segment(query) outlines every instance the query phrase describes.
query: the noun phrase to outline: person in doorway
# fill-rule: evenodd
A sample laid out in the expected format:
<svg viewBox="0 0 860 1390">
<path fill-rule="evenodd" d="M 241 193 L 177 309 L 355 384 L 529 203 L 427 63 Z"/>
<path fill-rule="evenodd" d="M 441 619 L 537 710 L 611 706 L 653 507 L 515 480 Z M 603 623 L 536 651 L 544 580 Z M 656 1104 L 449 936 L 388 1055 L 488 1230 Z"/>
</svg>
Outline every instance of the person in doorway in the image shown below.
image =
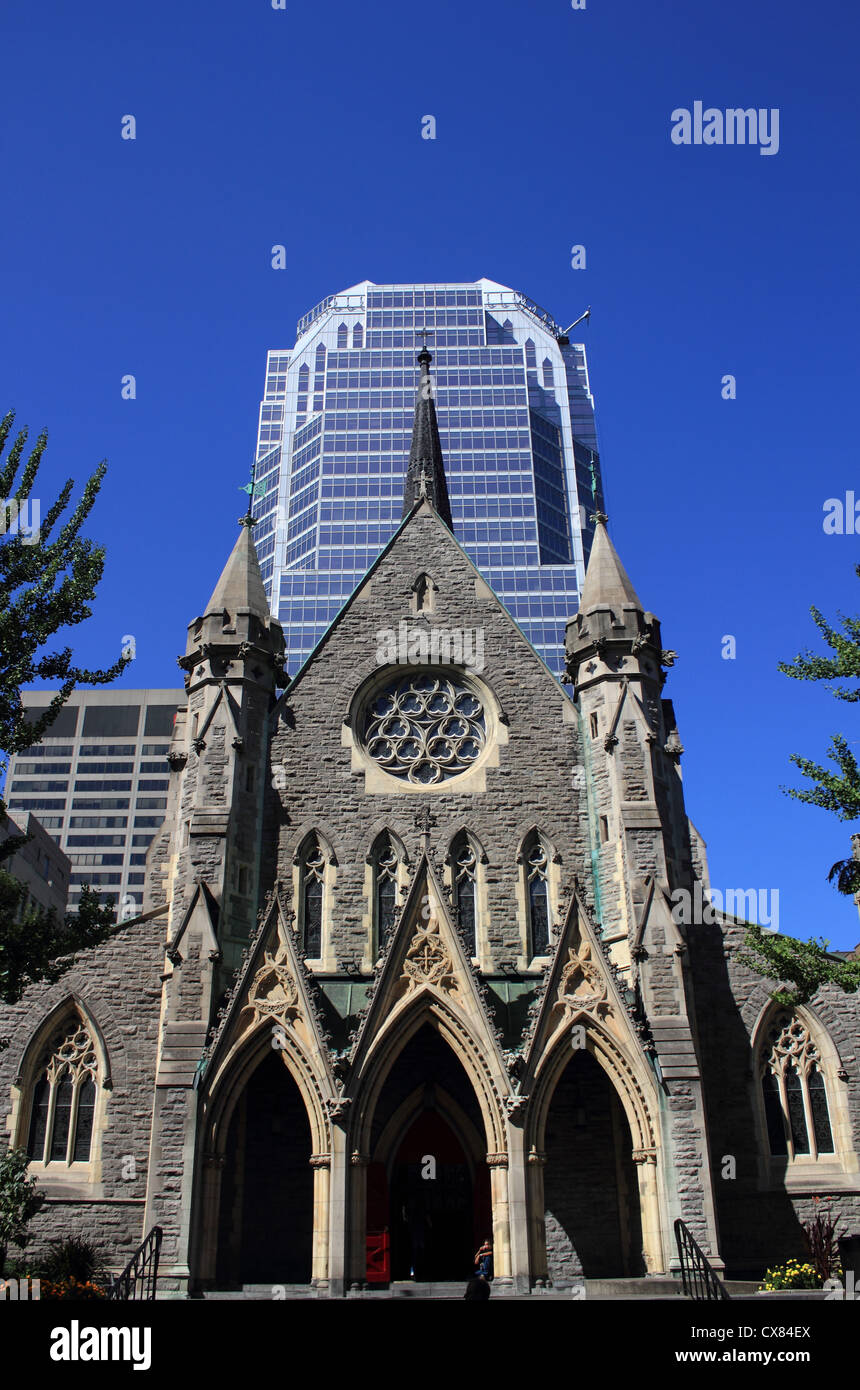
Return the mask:
<svg viewBox="0 0 860 1390">
<path fill-rule="evenodd" d="M 489 1239 L 485 1239 L 475 1256 L 475 1275 L 491 1282 L 493 1278 L 493 1262 L 492 1245 Z"/>
</svg>

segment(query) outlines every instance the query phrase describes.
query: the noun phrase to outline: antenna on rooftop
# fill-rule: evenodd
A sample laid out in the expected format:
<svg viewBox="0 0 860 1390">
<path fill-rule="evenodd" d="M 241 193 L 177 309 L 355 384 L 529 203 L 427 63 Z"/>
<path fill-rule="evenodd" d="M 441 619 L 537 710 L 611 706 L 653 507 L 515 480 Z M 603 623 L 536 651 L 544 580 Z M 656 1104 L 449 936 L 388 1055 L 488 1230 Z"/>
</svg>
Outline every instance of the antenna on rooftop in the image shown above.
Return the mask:
<svg viewBox="0 0 860 1390">
<path fill-rule="evenodd" d="M 566 345 L 569 341 L 569 335 L 573 328 L 582 322 L 590 319 L 591 313 L 591 306 L 588 306 L 584 313 L 559 334 L 558 341 L 561 345 Z"/>
</svg>

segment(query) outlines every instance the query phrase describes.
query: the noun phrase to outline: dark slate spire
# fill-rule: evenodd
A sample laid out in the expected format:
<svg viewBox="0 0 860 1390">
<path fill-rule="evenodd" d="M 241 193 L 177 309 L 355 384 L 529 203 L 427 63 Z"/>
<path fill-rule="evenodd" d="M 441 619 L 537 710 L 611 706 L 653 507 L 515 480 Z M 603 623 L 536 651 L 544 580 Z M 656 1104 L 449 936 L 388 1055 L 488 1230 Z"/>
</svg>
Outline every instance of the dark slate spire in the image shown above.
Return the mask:
<svg viewBox="0 0 860 1390">
<path fill-rule="evenodd" d="M 434 386 L 428 370 L 432 357 L 425 343 L 417 357 L 421 373 L 415 409 L 412 440 L 405 484 L 403 514 L 405 517 L 420 498 L 424 495 L 452 531 L 453 525 L 433 396 Z"/>
</svg>

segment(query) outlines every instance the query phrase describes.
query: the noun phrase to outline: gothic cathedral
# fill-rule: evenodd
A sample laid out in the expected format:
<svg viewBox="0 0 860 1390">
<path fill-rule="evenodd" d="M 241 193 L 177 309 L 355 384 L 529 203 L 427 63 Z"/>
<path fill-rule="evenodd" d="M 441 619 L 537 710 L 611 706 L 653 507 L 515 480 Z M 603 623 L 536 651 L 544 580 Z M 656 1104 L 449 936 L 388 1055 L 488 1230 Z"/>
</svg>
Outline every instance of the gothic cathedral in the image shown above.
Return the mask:
<svg viewBox="0 0 860 1390">
<path fill-rule="evenodd" d="M 794 1250 L 814 1195 L 828 1194 L 850 1229 L 860 1226 L 859 1000 L 829 986 L 793 1012 L 771 1001 L 772 986 L 740 963 L 744 923 L 724 914 L 680 913 L 677 905 L 708 902 L 706 847 L 686 813 L 675 715 L 662 690 L 674 655 L 663 648 L 658 618 L 644 609 L 599 517 L 579 608 L 566 625 L 567 689 L 553 677 L 454 537 L 432 394 L 419 388 L 402 523 L 301 670 L 284 672 L 282 629 L 269 612 L 248 518 L 204 612 L 190 623 L 182 666 L 188 699 L 173 728 L 167 817 L 148 854 L 145 911 L 54 985 L 32 988 L 20 1006 L 0 1012 L 0 1085 L 7 1142 L 23 1148 L 42 1135 L 32 1166 L 49 1196 L 35 1227 L 43 1240 L 76 1230 L 101 1241 L 117 1270 L 154 1224 L 163 1228 L 162 1286 L 177 1295 L 269 1285 L 333 1295 L 399 1283 L 466 1282 L 480 1243 L 493 1240 L 497 1294 L 677 1272 L 674 1220 L 683 1220 L 716 1269 L 751 1278 Z M 64 1122 L 76 1136 L 63 1148 L 45 1142 L 49 1128 Z"/>
</svg>

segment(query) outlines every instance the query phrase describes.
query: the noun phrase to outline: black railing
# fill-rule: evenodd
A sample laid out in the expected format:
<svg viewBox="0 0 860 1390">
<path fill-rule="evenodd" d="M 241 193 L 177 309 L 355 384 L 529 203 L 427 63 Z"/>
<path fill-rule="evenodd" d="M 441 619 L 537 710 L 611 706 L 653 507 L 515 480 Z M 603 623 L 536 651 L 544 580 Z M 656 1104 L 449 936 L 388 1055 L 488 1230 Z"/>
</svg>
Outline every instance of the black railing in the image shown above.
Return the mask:
<svg viewBox="0 0 860 1390">
<path fill-rule="evenodd" d="M 709 1301 L 730 1300 L 730 1295 L 686 1225 L 681 1219 L 677 1219 L 673 1225 L 679 1254 L 684 1294 L 697 1301 Z"/>
<path fill-rule="evenodd" d="M 109 1299 L 121 1301 L 153 1301 L 156 1297 L 159 1257 L 163 1234 L 161 1226 L 154 1226 L 132 1257 L 123 1271 L 111 1281 L 106 1295 Z"/>
</svg>

